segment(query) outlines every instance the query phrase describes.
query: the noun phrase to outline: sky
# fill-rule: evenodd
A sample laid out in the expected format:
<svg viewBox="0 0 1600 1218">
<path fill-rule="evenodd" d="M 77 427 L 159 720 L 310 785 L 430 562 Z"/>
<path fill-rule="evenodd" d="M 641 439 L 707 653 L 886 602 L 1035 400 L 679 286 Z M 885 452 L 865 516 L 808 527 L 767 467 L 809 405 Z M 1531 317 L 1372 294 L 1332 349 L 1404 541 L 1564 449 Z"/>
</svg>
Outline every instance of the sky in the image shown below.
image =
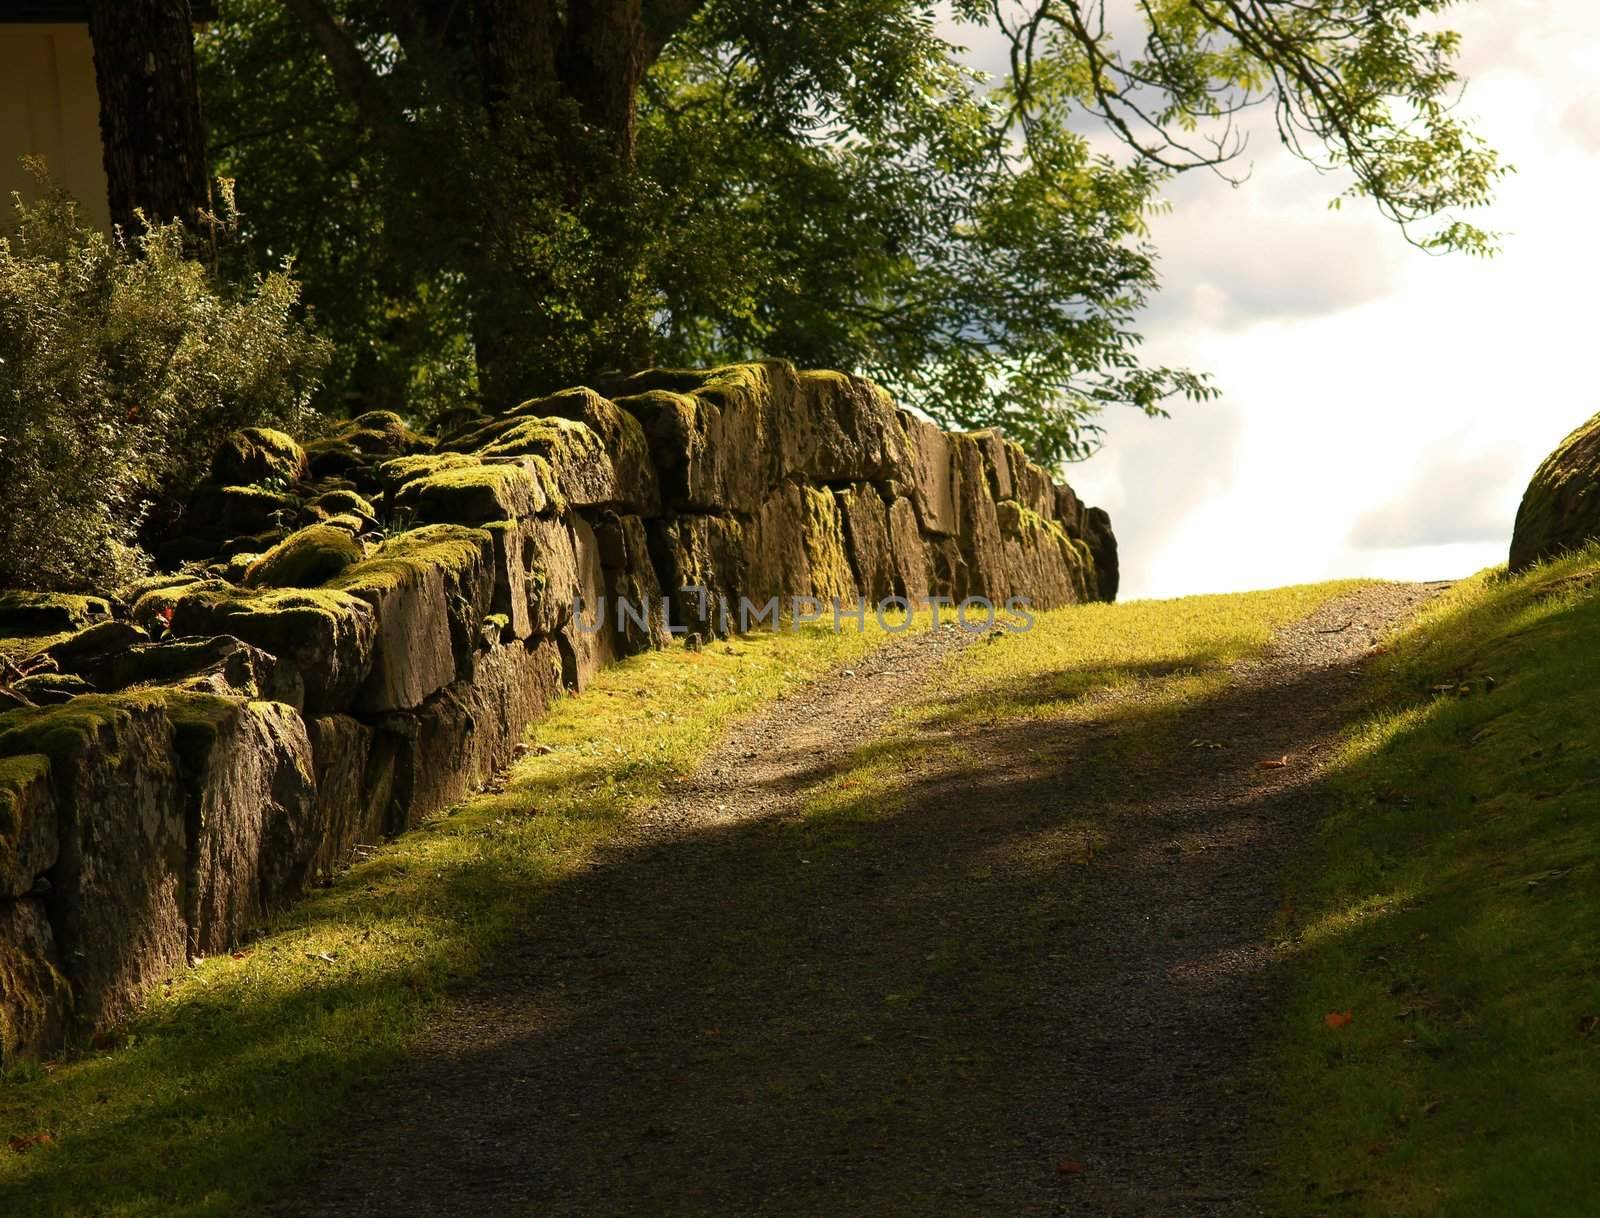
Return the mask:
<svg viewBox="0 0 1600 1218">
<path fill-rule="evenodd" d="M 1492 260 L 1424 255 L 1361 200 L 1328 210 L 1340 184 L 1283 152 L 1273 137 L 1252 139 L 1252 179 L 1236 188 L 1207 173 L 1190 173 L 1167 191 L 1172 210 L 1151 220 L 1164 289 L 1138 324 L 1150 362 L 1209 372 L 1222 393 L 1213 403 L 1174 402 L 1169 420 L 1150 420 L 1128 408 L 1107 413 L 1104 449 L 1066 474 L 1085 501 L 1108 509 L 1121 547 L 1122 599 L 1240 590 L 1343 577 L 1456 578 L 1504 561 L 1518 499 L 1535 467 L 1568 432 L 1600 409 L 1593 373 L 1596 323 L 1586 306 L 1600 277 L 1600 248 L 1590 234 L 1600 191 L 1600 4 L 1558 0 L 1480 0 L 1457 9 L 1448 23 L 1463 35 L 1464 113 L 1517 171 L 1500 185 L 1494 207 L 1471 214 L 1480 225 L 1502 232 L 1502 253 Z M 992 59 L 992 48 L 973 45 L 974 62 Z M 952 37 L 972 42 L 970 27 Z"/>
</svg>

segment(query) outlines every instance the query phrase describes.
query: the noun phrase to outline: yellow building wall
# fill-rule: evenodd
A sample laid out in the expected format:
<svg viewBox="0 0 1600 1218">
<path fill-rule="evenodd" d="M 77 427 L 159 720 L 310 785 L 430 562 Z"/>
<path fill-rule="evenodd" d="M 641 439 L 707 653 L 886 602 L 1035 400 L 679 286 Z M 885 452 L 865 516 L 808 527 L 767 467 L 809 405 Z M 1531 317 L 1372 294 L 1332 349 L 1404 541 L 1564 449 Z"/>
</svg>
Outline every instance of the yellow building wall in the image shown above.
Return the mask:
<svg viewBox="0 0 1600 1218">
<path fill-rule="evenodd" d="M 107 231 L 110 226 L 91 41 L 85 24 L 0 24 L 0 202 L 0 230 L 13 228 L 12 191 L 31 199 L 37 192 L 19 160 L 26 154 L 44 157 L 54 183 L 75 195 L 85 220 Z"/>
</svg>

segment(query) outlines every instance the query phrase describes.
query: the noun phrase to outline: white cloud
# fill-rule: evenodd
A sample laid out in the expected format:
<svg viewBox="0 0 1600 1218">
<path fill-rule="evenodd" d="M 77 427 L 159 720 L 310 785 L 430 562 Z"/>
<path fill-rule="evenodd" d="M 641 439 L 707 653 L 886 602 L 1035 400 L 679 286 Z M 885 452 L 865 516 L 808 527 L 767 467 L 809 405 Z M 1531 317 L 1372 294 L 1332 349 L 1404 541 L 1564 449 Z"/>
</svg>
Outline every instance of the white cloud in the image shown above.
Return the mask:
<svg viewBox="0 0 1600 1218">
<path fill-rule="evenodd" d="M 1600 180 L 1600 6 L 1556 0 L 1490 0 L 1450 10 L 1447 23 L 1463 32 L 1463 67 L 1472 78 L 1462 108 L 1516 169 L 1481 222 L 1506 233 L 1503 255 L 1491 261 L 1423 256 L 1361 200 L 1326 209 L 1343 184 L 1289 157 L 1267 126 L 1252 133 L 1253 178 L 1238 189 L 1198 172 L 1173 185 L 1173 212 L 1153 221 L 1166 291 L 1139 324 L 1149 360 L 1212 372 L 1225 397 L 1213 404 L 1174 403 L 1172 421 L 1149 421 L 1130 411 L 1109 419 L 1106 449 L 1068 474 L 1081 495 L 1110 509 L 1121 545 L 1126 597 L 1216 591 L 1348 576 L 1427 578 L 1458 576 L 1504 559 L 1516 505 L 1526 478 L 1561 438 L 1600 407 L 1591 370 L 1593 284 L 1600 283 L 1600 249 L 1586 239 Z"/>
</svg>

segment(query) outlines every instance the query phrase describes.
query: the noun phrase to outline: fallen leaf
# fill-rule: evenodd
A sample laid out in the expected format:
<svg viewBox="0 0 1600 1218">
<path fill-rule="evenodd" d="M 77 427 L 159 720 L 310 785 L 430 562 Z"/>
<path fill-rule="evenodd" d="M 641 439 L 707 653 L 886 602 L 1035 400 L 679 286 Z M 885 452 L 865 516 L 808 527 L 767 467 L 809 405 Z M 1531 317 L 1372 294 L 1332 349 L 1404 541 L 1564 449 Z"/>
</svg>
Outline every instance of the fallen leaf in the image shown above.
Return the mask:
<svg viewBox="0 0 1600 1218">
<path fill-rule="evenodd" d="M 1255 766 L 1259 770 L 1267 770 L 1287 767 L 1289 763 L 1288 755 L 1284 755 L 1277 759 L 1270 759 L 1258 761 Z"/>
<path fill-rule="evenodd" d="M 24 1153 L 36 1147 L 51 1144 L 55 1141 L 53 1134 L 47 1131 L 42 1131 L 34 1134 L 24 1135 L 14 1135 L 8 1138 L 7 1144 L 9 1149 L 16 1153 Z"/>
<path fill-rule="evenodd" d="M 1066 1160 L 1058 1163 L 1056 1169 L 1058 1174 L 1067 1175 L 1081 1175 L 1085 1170 L 1084 1165 L 1075 1161 Z"/>
<path fill-rule="evenodd" d="M 1331 1012 L 1325 1015 L 1325 1023 L 1331 1029 L 1340 1029 L 1352 1022 L 1353 1013 L 1350 1009 L 1343 1012 Z"/>
<path fill-rule="evenodd" d="M 234 951 L 230 953 L 232 959 L 237 960 L 241 960 L 247 957 L 250 953 L 247 951 Z"/>
</svg>

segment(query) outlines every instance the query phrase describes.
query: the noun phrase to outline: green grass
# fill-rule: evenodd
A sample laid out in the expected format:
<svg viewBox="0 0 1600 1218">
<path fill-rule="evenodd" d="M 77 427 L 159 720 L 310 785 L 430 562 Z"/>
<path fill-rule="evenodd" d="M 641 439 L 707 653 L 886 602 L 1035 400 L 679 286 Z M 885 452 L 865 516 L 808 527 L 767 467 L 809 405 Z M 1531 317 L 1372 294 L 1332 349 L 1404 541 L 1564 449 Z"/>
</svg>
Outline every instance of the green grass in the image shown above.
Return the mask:
<svg viewBox="0 0 1600 1218">
<path fill-rule="evenodd" d="M 233 957 L 203 961 L 163 987 L 113 1045 L 50 1066 L 18 1068 L 0 1082 L 0 1142 L 48 1133 L 52 1140 L 21 1152 L 0 1146 L 0 1213 L 7 1215 L 233 1215 L 294 1177 L 333 1134 L 327 1127 L 354 1087 L 396 1062 L 448 1003 L 452 985 L 477 969 L 516 928 L 537 915 L 537 903 L 633 810 L 657 798 L 667 782 L 689 771 L 732 719 L 752 712 L 786 689 L 859 656 L 883 637 L 811 629 L 800 634 L 760 632 L 695 653 L 682 648 L 639 656 L 601 673 L 582 696 L 562 700 L 533 736 L 549 753 L 531 753 L 514 768 L 504 793 L 482 796 L 387 846 L 279 919 Z"/>
<path fill-rule="evenodd" d="M 1401 636 L 1381 663 L 1332 785 L 1337 803 L 1311 856 L 1290 880 L 1282 930 L 1294 980 L 1275 1063 L 1278 1107 L 1271 1142 L 1270 1211 L 1282 1215 L 1580 1216 L 1600 1211 L 1600 773 L 1600 548 L 1512 578 L 1489 572 L 1457 586 Z M 1325 1017 L 1349 1011 L 1351 1021 L 1335 1029 Z"/>
<path fill-rule="evenodd" d="M 1229 685 L 1228 666 L 1261 651 L 1277 628 L 1310 614 L 1322 603 L 1360 588 L 1363 581 L 1337 581 L 1256 592 L 1077 606 L 1033 614 L 1033 627 L 1025 632 L 998 633 L 962 655 L 925 693 L 892 715 L 886 731 L 854 752 L 849 768 L 819 787 L 811 799 L 812 832 L 898 811 L 897 793 L 913 787 L 920 771 L 944 765 L 948 754 L 967 751 L 974 729 L 1004 741 L 1007 728 L 1035 720 L 1098 721 L 1117 733 L 1098 742 L 1093 767 L 1074 769 L 1075 785 L 1116 778 L 1129 763 L 1148 762 L 1156 750 L 1190 746 L 1174 734 L 1185 711 L 1221 693 Z M 1138 689 L 1138 698 L 1107 697 Z"/>
</svg>

